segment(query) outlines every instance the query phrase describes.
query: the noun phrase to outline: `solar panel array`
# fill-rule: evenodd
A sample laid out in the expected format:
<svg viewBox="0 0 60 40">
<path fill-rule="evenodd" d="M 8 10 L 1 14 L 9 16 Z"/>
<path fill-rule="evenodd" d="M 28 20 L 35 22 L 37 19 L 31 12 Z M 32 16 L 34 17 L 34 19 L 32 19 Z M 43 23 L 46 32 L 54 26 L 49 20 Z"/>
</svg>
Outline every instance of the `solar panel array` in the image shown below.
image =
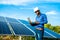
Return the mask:
<svg viewBox="0 0 60 40">
<path fill-rule="evenodd" d="M 34 31 L 35 33 L 35 27 L 31 26 L 27 21 L 18 19 L 18 20 L 13 18 L 3 17 L 0 16 L 0 35 L 10 35 L 14 34 L 14 35 L 27 36 L 35 36 Z M 56 38 L 60 38 L 60 35 L 46 28 L 43 29 L 45 29 L 44 32 L 44 37 Z"/>
<path fill-rule="evenodd" d="M 17 19 L 5 17 L 0 17 L 0 34 L 5 34 L 9 35 L 10 34 L 14 34 L 10 32 L 12 31 L 11 30 L 14 29 L 13 30 L 15 34 L 16 35 L 20 35 L 29 36 L 33 36 L 34 35 L 33 32 L 32 32 L 24 26 L 24 25 L 17 21 Z M 11 25 L 6 24 L 9 23 Z M 11 29 L 10 31 L 10 28 L 13 28 Z M 5 21 L 5 19 L 6 19 L 6 20 Z M 7 22 L 6 23 L 6 21 L 7 21 Z M 10 26 L 10 27 L 9 28 L 9 26 Z"/>
</svg>

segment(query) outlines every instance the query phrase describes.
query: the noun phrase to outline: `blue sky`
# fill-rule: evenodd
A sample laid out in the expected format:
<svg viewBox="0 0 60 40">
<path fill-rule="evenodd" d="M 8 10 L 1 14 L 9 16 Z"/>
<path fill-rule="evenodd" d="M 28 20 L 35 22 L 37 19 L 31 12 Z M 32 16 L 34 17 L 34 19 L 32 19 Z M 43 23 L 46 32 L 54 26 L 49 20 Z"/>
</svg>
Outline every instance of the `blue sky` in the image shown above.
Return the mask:
<svg viewBox="0 0 60 40">
<path fill-rule="evenodd" d="M 8 17 L 20 19 L 27 20 L 28 17 L 30 17 L 33 22 L 36 16 L 35 12 L 34 14 L 34 9 L 35 7 L 39 7 L 39 8 L 42 14 L 43 13 L 47 15 L 48 23 L 52 24 L 53 25 L 60 25 L 60 0 L 55 1 L 57 0 L 44 0 L 46 1 L 40 0 L 20 0 L 22 1 L 18 0 L 0 0 L 0 16 Z"/>
</svg>

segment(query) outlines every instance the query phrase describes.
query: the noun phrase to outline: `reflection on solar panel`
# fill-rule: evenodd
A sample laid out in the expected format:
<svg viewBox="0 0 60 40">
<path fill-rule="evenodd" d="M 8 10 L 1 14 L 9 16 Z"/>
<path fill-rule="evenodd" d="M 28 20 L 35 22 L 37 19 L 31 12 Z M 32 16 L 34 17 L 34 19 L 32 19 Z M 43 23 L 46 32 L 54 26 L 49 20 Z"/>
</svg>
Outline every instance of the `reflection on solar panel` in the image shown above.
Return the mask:
<svg viewBox="0 0 60 40">
<path fill-rule="evenodd" d="M 44 33 L 44 37 L 48 37 L 52 38 L 52 36 L 45 32 Z"/>
<path fill-rule="evenodd" d="M 0 22 L 5 22 L 5 21 L 4 17 L 1 17 L 0 15 Z"/>
<path fill-rule="evenodd" d="M 30 24 L 26 21 L 22 20 L 18 19 L 18 20 L 27 25 L 28 24 Z"/>
</svg>

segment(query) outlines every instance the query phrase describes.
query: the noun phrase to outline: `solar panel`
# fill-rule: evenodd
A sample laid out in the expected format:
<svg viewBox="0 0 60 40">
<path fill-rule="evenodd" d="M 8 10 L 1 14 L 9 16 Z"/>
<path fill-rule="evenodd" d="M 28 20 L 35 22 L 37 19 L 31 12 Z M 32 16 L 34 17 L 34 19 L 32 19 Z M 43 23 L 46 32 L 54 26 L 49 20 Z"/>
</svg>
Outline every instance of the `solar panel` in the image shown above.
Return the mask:
<svg viewBox="0 0 60 40">
<path fill-rule="evenodd" d="M 7 24 L 5 23 L 7 22 L 0 22 L 0 34 L 11 34 L 10 30 L 9 29 Z"/>
<path fill-rule="evenodd" d="M 9 23 L 13 22 L 14 23 L 19 23 L 16 19 L 12 18 L 10 18 L 6 17 L 6 18 Z"/>
<path fill-rule="evenodd" d="M 18 19 L 18 20 L 27 25 L 28 24 L 30 23 L 28 22 L 27 21 Z"/>
<path fill-rule="evenodd" d="M 0 22 L 5 22 L 5 21 L 4 17 L 0 16 Z"/>
<path fill-rule="evenodd" d="M 51 30 L 50 30 L 47 28 L 45 28 L 45 31 L 49 32 L 47 33 L 49 34 L 55 38 L 60 38 L 60 35 L 56 33 Z"/>
<path fill-rule="evenodd" d="M 35 27 L 31 26 L 27 21 L 24 20 L 19 20 L 20 22 L 17 21 L 16 19 L 13 18 L 8 18 L 7 16 L 5 21 L 5 18 L 0 16 L 0 34 L 12 34 L 10 29 L 10 30 L 9 25 L 7 25 L 6 20 L 7 20 L 10 25 L 12 25 L 10 26 L 13 30 L 15 34 L 15 35 L 25 35 L 25 36 L 28 36 L 29 35 L 29 36 L 34 36 L 34 33 L 31 30 L 35 31 Z M 46 28 L 44 28 L 44 37 L 50 37 L 50 38 L 60 38 L 60 35 Z M 22 22 L 22 23 L 19 23 Z M 22 25 L 25 24 L 25 25 Z M 30 28 L 30 29 L 27 29 Z M 24 23 L 22 24 L 22 23 Z M 27 27 L 29 27 L 27 28 Z M 30 30 L 30 29 L 32 29 Z"/>
<path fill-rule="evenodd" d="M 19 23 L 10 23 L 10 24 L 12 27 L 15 33 L 15 34 L 22 35 L 33 35 L 33 33 L 23 25 Z"/>
<path fill-rule="evenodd" d="M 46 38 L 50 37 L 48 38 L 54 38 L 52 36 L 45 32 L 44 33 L 44 37 L 48 37 Z"/>
<path fill-rule="evenodd" d="M 19 22 L 20 21 L 28 27 L 32 29 L 34 31 L 35 31 L 35 27 L 30 25 L 29 22 L 28 22 L 24 20 L 20 20 L 19 18 Z"/>
<path fill-rule="evenodd" d="M 30 36 L 34 35 L 33 32 L 32 32 L 28 29 L 22 24 L 17 21 L 16 19 L 6 18 L 9 23 L 14 31 L 16 35 L 30 35 Z"/>
<path fill-rule="evenodd" d="M 3 16 L 2 18 L 0 15 L 0 34 L 11 34 L 11 33 L 7 24 Z"/>
</svg>

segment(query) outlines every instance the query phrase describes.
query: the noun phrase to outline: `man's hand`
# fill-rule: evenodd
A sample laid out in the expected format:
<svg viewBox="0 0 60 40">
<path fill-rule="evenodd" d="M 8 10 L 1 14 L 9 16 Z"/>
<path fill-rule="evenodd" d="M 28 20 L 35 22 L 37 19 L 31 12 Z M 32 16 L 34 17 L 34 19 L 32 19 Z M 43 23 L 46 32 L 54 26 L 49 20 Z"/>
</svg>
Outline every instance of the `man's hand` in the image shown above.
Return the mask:
<svg viewBox="0 0 60 40">
<path fill-rule="evenodd" d="M 39 22 L 35 21 L 36 24 L 39 24 Z"/>
<path fill-rule="evenodd" d="M 29 17 L 27 18 L 31 25 L 31 23 L 32 23 Z"/>
<path fill-rule="evenodd" d="M 43 28 L 35 28 L 38 30 L 43 30 Z"/>
</svg>

